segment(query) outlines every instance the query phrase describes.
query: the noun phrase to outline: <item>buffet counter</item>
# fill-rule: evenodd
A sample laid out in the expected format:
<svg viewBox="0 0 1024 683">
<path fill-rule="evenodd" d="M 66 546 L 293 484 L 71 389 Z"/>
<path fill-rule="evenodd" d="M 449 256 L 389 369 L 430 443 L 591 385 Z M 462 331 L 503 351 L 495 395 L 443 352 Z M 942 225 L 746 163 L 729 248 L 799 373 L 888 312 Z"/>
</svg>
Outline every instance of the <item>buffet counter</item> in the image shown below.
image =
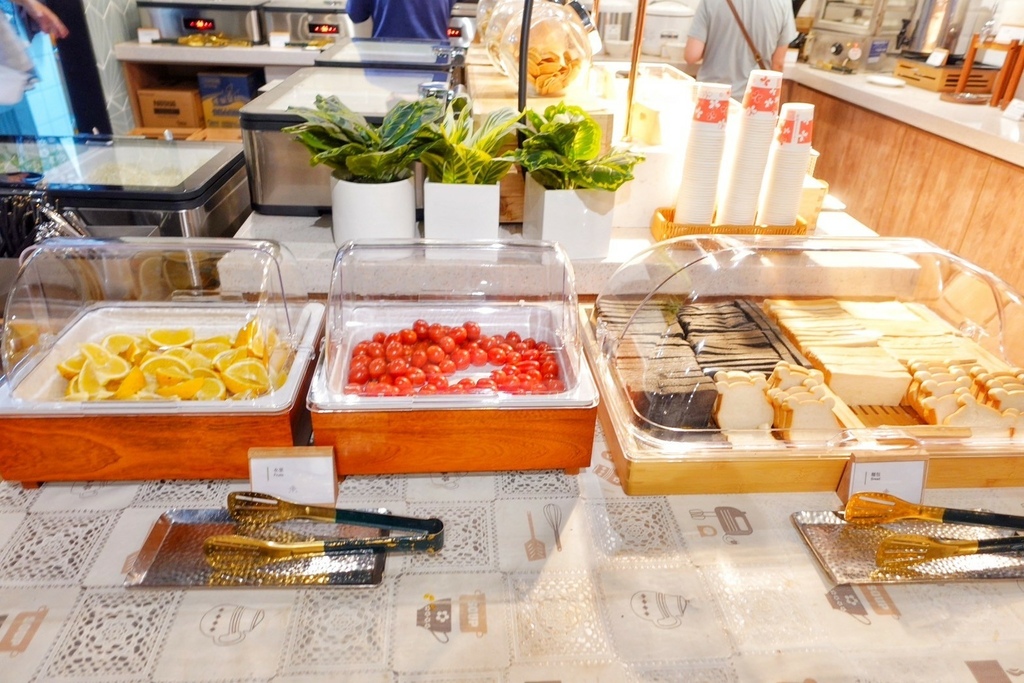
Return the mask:
<svg viewBox="0 0 1024 683">
<path fill-rule="evenodd" d="M 787 80 L 832 96 L 868 110 L 896 120 L 1012 164 L 1024 167 L 1024 124 L 1004 117 L 1001 108 L 984 105 L 970 105 L 950 103 L 941 100 L 938 92 L 912 86 L 896 87 L 871 83 L 872 73 L 843 74 L 814 68 L 803 63 L 785 66 L 784 74 Z"/>
<path fill-rule="evenodd" d="M 246 220 L 235 236 L 239 238 L 275 240 L 287 247 L 295 257 L 301 267 L 309 293 L 323 294 L 328 291 L 337 247 L 333 242 L 330 215 L 315 217 L 265 215 L 254 212 Z M 577 293 L 584 297 L 597 295 L 612 273 L 623 263 L 642 250 L 650 246 L 653 240 L 649 228 L 614 228 L 609 256 L 602 260 L 593 259 L 573 260 L 573 267 Z M 813 234 L 828 236 L 869 236 L 877 234 L 841 210 L 842 206 L 834 198 L 828 197 Z M 508 240 L 522 239 L 521 226 L 514 224 L 503 224 L 502 229 Z"/>
<path fill-rule="evenodd" d="M 454 682 L 521 683 L 542 681 L 623 683 L 645 681 L 916 681 L 969 683 L 1007 681 L 1024 669 L 1024 582 L 1015 580 L 896 585 L 832 585 L 820 570 L 789 517 L 799 511 L 838 509 L 839 501 L 833 493 L 626 497 L 615 480 L 604 439 L 598 430 L 591 466 L 576 477 L 554 472 L 466 475 L 349 477 L 340 485 L 340 506 L 389 509 L 398 514 L 441 517 L 447 527 L 443 551 L 388 558 L 380 585 L 363 587 L 141 589 L 123 587 L 127 566 L 161 513 L 171 508 L 223 508 L 229 491 L 247 489 L 247 481 L 48 484 L 34 491 L 0 482 L 0 653 L 5 653 L 5 683 L 252 681 Z M 929 490 L 930 504 L 1022 513 L 1022 489 Z"/>
<path fill-rule="evenodd" d="M 814 175 L 828 183 L 830 192 L 846 204 L 848 213 L 883 236 L 920 237 L 956 253 L 996 274 L 1018 290 L 1024 288 L 1024 275 L 1019 266 L 1019 234 L 1009 227 L 1024 224 L 1024 204 L 1007 200 L 1017 194 L 1024 181 L 1024 124 L 1004 118 L 999 107 L 944 103 L 937 92 L 911 86 L 891 87 L 869 83 L 870 74 L 845 75 L 814 69 L 805 65 L 787 66 L 783 100 L 805 102 L 815 105 L 814 146 L 820 153 Z"/>
</svg>

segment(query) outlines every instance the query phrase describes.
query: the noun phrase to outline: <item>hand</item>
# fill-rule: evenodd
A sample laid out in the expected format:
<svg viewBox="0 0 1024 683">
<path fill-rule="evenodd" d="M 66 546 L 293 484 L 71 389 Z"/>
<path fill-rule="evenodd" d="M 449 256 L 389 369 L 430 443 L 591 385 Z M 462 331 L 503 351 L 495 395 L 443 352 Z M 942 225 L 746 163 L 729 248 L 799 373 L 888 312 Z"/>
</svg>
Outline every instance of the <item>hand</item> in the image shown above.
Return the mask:
<svg viewBox="0 0 1024 683">
<path fill-rule="evenodd" d="M 56 14 L 45 5 L 37 0 L 13 0 L 18 4 L 25 8 L 27 14 L 39 25 L 40 29 L 55 38 L 64 38 L 69 35 L 69 31 Z"/>
</svg>

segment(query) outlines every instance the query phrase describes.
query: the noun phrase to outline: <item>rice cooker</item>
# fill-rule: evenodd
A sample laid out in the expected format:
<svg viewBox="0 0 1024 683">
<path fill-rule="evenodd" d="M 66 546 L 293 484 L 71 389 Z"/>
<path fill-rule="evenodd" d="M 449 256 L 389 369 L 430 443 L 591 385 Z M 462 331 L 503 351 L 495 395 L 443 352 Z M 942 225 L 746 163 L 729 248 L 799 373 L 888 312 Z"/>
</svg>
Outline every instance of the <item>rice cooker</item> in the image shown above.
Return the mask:
<svg viewBox="0 0 1024 683">
<path fill-rule="evenodd" d="M 641 50 L 646 55 L 661 56 L 665 46 L 674 43 L 685 43 L 694 15 L 694 10 L 679 0 L 663 0 L 651 3 L 647 7 L 643 39 Z"/>
<path fill-rule="evenodd" d="M 269 0 L 261 6 L 266 31 L 273 45 L 273 36 L 277 34 L 287 34 L 289 43 L 309 43 L 319 41 L 333 42 L 352 35 L 352 25 L 345 12 L 346 8 L 346 0 Z"/>
<path fill-rule="evenodd" d="M 175 39 L 187 36 L 216 34 L 229 39 L 248 41 L 254 44 L 265 42 L 261 16 L 259 9 L 265 0 L 136 0 L 141 27 L 158 29 L 161 39 Z"/>
</svg>

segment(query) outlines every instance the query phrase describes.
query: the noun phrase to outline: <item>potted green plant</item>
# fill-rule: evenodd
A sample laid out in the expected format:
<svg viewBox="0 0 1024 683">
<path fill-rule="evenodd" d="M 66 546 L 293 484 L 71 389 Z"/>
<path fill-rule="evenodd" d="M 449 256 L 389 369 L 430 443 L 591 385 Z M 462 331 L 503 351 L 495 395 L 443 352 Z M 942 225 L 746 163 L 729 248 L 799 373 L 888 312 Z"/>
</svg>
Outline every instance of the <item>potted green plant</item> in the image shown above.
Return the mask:
<svg viewBox="0 0 1024 683">
<path fill-rule="evenodd" d="M 542 113 L 527 109 L 523 139 L 514 156 L 527 175 L 525 185 L 523 231 L 524 237 L 560 242 L 570 258 L 603 258 L 607 256 L 611 233 L 615 193 L 623 184 L 633 179 L 632 169 L 645 157 L 625 149 L 614 149 L 605 153 L 601 152 L 602 131 L 598 123 L 582 108 L 560 102 L 546 108 Z"/>
<path fill-rule="evenodd" d="M 284 132 L 292 135 L 311 152 L 311 165 L 324 164 L 332 168 L 332 225 L 335 242 L 339 244 L 362 237 L 387 238 L 417 238 L 415 194 L 413 167 L 424 151 L 437 141 L 437 129 L 434 124 L 443 112 L 444 102 L 434 98 L 399 102 L 389 109 L 378 126 L 342 103 L 338 97 L 317 95 L 314 108 L 293 108 L 289 110 L 305 119 L 304 123 L 284 128 Z"/>
<path fill-rule="evenodd" d="M 520 115 L 514 108 L 504 107 L 492 111 L 478 124 L 474 123 L 472 100 L 466 95 L 459 95 L 450 102 L 438 127 L 437 141 L 420 156 L 427 175 L 424 187 L 424 235 L 429 238 L 458 239 L 499 238 L 500 194 L 499 184 L 515 161 L 511 148 L 506 156 L 498 154 L 507 146 L 510 135 L 520 128 Z"/>
</svg>

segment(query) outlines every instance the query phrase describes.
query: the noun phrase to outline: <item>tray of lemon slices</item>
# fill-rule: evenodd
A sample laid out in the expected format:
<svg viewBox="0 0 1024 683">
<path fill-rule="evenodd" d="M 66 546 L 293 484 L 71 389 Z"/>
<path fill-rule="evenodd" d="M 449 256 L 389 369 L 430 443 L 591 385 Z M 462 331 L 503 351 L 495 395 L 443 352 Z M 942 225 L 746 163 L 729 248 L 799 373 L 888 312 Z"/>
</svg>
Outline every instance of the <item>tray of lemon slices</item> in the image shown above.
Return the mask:
<svg viewBox="0 0 1024 683">
<path fill-rule="evenodd" d="M 137 254 L 123 245 L 91 245 L 103 255 L 97 258 L 75 245 L 58 254 L 33 254 L 24 265 L 8 303 L 8 319 L 0 345 L 5 377 L 0 387 L 0 477 L 23 482 L 173 478 L 248 478 L 249 447 L 307 445 L 311 435 L 305 398 L 323 325 L 324 304 L 268 290 L 267 281 L 280 286 L 279 249 L 265 245 L 224 245 L 212 240 L 204 242 L 201 255 L 172 241 L 158 254 L 165 268 L 135 268 Z M 184 261 L 180 248 L 196 267 L 194 281 L 175 281 L 171 286 L 153 287 L 152 272 L 173 272 Z M 216 264 L 200 277 L 198 265 L 211 260 Z M 147 272 L 144 282 L 118 280 L 127 273 L 134 279 Z M 270 271 L 273 277 L 252 276 Z"/>
</svg>

